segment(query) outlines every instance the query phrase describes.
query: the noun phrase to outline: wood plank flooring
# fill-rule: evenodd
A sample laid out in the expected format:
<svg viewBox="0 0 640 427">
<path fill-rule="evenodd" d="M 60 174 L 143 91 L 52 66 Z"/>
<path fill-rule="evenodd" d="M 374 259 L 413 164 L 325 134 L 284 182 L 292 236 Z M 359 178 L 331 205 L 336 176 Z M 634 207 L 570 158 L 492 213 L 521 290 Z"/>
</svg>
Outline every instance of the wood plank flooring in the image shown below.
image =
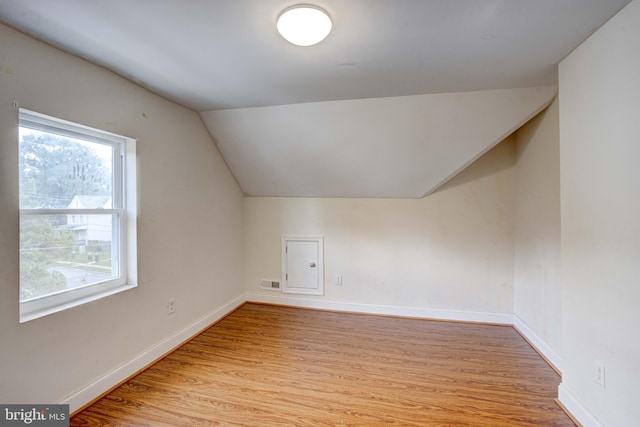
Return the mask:
<svg viewBox="0 0 640 427">
<path fill-rule="evenodd" d="M 72 418 L 71 426 L 189 426 L 193 425 L 256 426 L 492 426 L 573 426 L 572 420 L 554 403 L 560 378 L 512 327 L 454 323 L 318 311 L 253 304 L 246 304 L 183 346 Z"/>
</svg>

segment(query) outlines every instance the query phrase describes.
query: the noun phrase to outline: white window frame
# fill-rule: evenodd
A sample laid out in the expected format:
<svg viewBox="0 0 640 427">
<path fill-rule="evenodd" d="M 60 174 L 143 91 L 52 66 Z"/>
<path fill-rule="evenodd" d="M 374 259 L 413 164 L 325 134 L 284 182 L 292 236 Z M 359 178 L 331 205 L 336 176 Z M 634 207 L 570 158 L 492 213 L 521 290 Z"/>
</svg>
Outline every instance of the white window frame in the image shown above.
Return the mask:
<svg viewBox="0 0 640 427">
<path fill-rule="evenodd" d="M 137 226 L 136 221 L 137 213 L 136 140 L 21 108 L 19 108 L 19 126 L 62 136 L 70 137 L 113 147 L 115 153 L 113 165 L 114 178 L 112 204 L 112 209 L 20 209 L 20 216 L 57 215 L 112 215 L 112 227 L 113 237 L 118 241 L 111 247 L 118 251 L 115 267 L 119 275 L 113 279 L 64 290 L 20 302 L 20 324 L 32 320 L 133 288 L 137 286 Z"/>
</svg>

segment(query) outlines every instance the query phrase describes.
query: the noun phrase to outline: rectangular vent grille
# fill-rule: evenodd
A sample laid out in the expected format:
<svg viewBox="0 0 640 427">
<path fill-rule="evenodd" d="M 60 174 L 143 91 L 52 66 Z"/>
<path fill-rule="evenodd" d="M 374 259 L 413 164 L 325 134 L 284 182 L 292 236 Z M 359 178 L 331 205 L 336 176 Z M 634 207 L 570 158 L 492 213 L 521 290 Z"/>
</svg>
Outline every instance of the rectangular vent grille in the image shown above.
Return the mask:
<svg viewBox="0 0 640 427">
<path fill-rule="evenodd" d="M 272 280 L 262 279 L 260 283 L 260 288 L 262 289 L 279 291 L 281 289 L 280 282 L 281 281 L 276 281 Z"/>
</svg>

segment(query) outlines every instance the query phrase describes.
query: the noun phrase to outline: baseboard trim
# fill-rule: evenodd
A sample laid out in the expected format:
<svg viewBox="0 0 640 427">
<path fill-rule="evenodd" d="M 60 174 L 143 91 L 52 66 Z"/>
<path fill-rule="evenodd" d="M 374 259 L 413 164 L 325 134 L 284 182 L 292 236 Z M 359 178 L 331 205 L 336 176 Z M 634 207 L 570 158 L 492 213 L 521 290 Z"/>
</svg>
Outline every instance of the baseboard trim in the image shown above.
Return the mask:
<svg viewBox="0 0 640 427">
<path fill-rule="evenodd" d="M 168 354 L 242 305 L 245 301 L 245 295 L 241 295 L 223 305 L 181 330 L 158 343 L 130 361 L 100 377 L 95 381 L 63 399 L 60 403 L 69 405 L 70 413 L 73 413 L 89 405 L 127 380 L 136 375 Z"/>
<path fill-rule="evenodd" d="M 334 301 L 264 294 L 250 292 L 245 295 L 247 302 L 263 303 L 297 307 L 367 314 L 385 315 L 415 318 L 478 323 L 482 323 L 513 326 L 513 315 L 505 313 L 495 313 L 473 312 L 450 310 L 394 306 Z"/>
<path fill-rule="evenodd" d="M 558 388 L 558 400 L 561 406 L 583 427 L 605 427 L 602 423 L 596 419 L 594 415 L 581 404 L 568 390 L 562 382 Z"/>
<path fill-rule="evenodd" d="M 560 376 L 562 372 L 562 361 L 560 355 L 557 353 L 541 338 L 521 319 L 517 315 L 513 315 L 513 326 L 529 343 L 552 367 Z"/>
</svg>

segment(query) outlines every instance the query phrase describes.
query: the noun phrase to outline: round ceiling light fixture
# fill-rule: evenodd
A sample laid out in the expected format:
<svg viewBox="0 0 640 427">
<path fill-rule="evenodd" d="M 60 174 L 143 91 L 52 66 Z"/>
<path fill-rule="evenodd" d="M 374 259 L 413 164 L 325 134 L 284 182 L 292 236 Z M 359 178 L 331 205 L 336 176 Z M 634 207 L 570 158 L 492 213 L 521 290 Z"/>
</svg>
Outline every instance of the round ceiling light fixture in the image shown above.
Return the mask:
<svg viewBox="0 0 640 427">
<path fill-rule="evenodd" d="M 297 5 L 284 10 L 280 15 L 277 21 L 277 30 L 286 40 L 293 44 L 300 46 L 309 46 L 314 45 L 326 38 L 332 28 L 332 22 L 327 13 L 321 8 L 311 5 Z"/>
</svg>

